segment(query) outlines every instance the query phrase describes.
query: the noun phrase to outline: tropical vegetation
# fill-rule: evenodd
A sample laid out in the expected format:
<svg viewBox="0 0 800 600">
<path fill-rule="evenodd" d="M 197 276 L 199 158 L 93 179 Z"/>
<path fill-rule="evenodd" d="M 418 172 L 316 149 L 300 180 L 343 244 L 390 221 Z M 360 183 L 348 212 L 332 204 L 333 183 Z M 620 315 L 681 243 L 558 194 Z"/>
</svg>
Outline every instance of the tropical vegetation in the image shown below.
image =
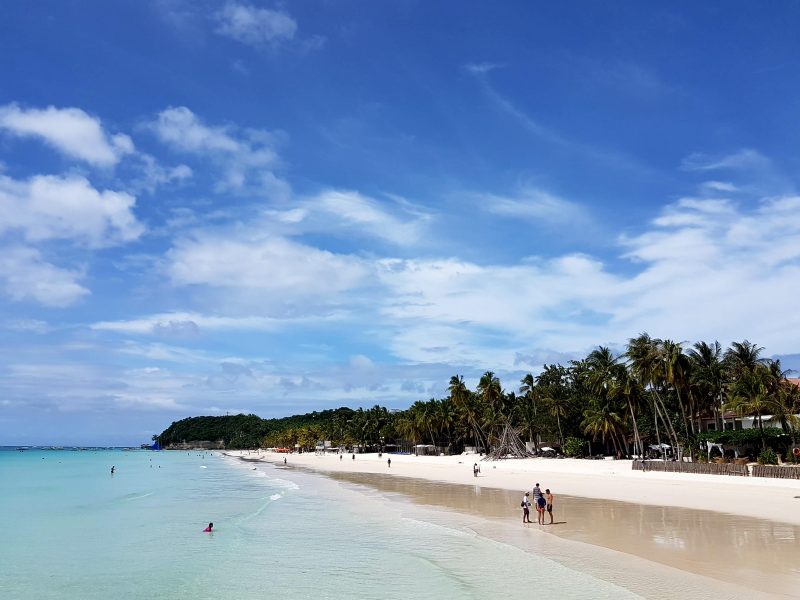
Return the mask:
<svg viewBox="0 0 800 600">
<path fill-rule="evenodd" d="M 313 449 L 320 440 L 328 440 L 336 447 L 385 449 L 390 447 L 412 449 L 420 445 L 434 446 L 438 452 L 457 453 L 469 446 L 486 453 L 498 443 L 506 427 L 513 427 L 535 452 L 545 446 L 555 447 L 573 456 L 610 453 L 619 456 L 642 456 L 650 447 L 674 449 L 676 457 L 701 454 L 706 441 L 785 450 L 796 443 L 800 405 L 800 387 L 789 382 L 779 360 L 764 357 L 764 349 L 744 339 L 723 350 L 718 341 L 689 343 L 654 338 L 645 333 L 630 339 L 624 351 L 616 353 L 607 347 L 598 347 L 583 358 L 563 364 L 545 364 L 538 374 L 527 373 L 508 390 L 493 371 L 485 372 L 471 391 L 460 374 L 449 380 L 446 397 L 417 401 L 406 410 L 391 410 L 377 405 L 367 409 L 340 408 L 279 419 L 261 419 L 252 414 L 232 417 L 195 417 L 174 423 L 158 437 L 163 445 L 186 440 L 223 439 L 228 447 L 283 447 Z M 753 430 L 736 430 L 742 418 L 754 419 Z M 764 427 L 764 416 L 769 416 L 778 428 Z"/>
</svg>

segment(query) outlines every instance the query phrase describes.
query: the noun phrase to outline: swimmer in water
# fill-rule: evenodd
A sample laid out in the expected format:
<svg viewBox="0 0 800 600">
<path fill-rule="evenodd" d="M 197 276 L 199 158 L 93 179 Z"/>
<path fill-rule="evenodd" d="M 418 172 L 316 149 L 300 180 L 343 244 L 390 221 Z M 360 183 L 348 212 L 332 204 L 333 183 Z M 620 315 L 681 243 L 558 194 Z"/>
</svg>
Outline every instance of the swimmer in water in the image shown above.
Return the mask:
<svg viewBox="0 0 800 600">
<path fill-rule="evenodd" d="M 112 475 L 115 473 L 115 466 L 112 466 L 110 471 Z"/>
<path fill-rule="evenodd" d="M 204 532 L 212 532 L 213 528 L 213 522 L 209 522 L 208 526 L 202 531 Z"/>
</svg>

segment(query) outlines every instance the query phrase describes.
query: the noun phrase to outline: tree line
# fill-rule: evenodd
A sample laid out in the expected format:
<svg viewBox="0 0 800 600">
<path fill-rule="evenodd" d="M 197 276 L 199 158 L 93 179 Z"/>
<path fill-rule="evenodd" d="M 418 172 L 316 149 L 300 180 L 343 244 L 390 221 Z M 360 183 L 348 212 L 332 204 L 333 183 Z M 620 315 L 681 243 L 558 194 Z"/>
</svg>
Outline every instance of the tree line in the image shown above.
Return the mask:
<svg viewBox="0 0 800 600">
<path fill-rule="evenodd" d="M 506 425 L 512 427 L 537 450 L 543 445 L 558 447 L 571 456 L 587 452 L 634 456 L 644 454 L 649 445 L 669 445 L 679 455 L 698 456 L 706 439 L 721 440 L 734 423 L 730 416 L 753 417 L 757 432 L 744 437 L 756 437 L 762 448 L 770 445 L 794 446 L 800 408 L 800 388 L 788 381 L 779 361 L 762 356 L 764 349 L 744 339 L 723 350 L 719 342 L 691 344 L 654 338 L 645 333 L 629 340 L 624 352 L 616 354 L 606 347 L 599 347 L 584 358 L 563 364 L 545 364 L 538 375 L 527 374 L 509 390 L 503 387 L 495 372 L 485 371 L 472 391 L 459 374 L 450 378 L 447 397 L 416 401 L 407 410 L 393 411 L 377 405 L 369 409 L 324 411 L 280 419 L 266 420 L 240 415 L 220 429 L 228 447 L 300 447 L 311 450 L 319 440 L 330 440 L 335 446 L 380 448 L 402 441 L 433 445 L 445 452 L 459 453 L 468 445 L 487 452 L 498 442 Z M 161 440 L 211 439 L 207 437 L 192 437 L 179 421 L 161 435 Z M 764 428 L 763 416 L 771 415 L 780 428 Z M 713 421 L 716 433 L 703 433 L 703 422 Z M 199 417 L 194 419 L 226 419 L 222 417 Z"/>
</svg>

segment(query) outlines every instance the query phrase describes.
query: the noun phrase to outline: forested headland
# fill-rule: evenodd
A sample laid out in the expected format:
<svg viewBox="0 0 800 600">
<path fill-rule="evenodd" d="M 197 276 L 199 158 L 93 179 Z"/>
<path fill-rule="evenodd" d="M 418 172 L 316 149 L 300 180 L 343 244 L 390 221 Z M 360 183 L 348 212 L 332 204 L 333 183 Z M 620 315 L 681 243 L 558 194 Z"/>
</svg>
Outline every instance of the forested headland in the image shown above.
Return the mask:
<svg viewBox="0 0 800 600">
<path fill-rule="evenodd" d="M 717 342 L 688 344 L 654 338 L 644 334 L 630 340 L 624 353 L 617 354 L 601 346 L 582 359 L 544 366 L 538 375 L 526 374 L 508 390 L 491 370 L 484 373 L 474 390 L 469 389 L 459 374 L 450 378 L 447 397 L 417 401 L 406 410 L 392 410 L 376 405 L 371 408 L 326 410 L 277 419 L 263 419 L 255 415 L 193 417 L 175 422 L 157 437 L 162 446 L 184 441 L 224 439 L 227 448 L 284 447 L 313 449 L 318 441 L 329 440 L 336 446 L 381 448 L 401 441 L 432 445 L 445 452 L 461 452 L 466 445 L 487 451 L 498 443 L 507 425 L 535 447 L 543 445 L 556 447 L 570 457 L 602 453 L 623 456 L 642 455 L 651 445 L 668 446 L 677 454 L 703 460 L 706 440 L 741 446 L 766 462 L 774 462 L 779 452 L 792 461 L 791 448 L 795 445 L 800 409 L 800 387 L 789 380 L 779 361 L 762 356 L 764 349 L 748 341 L 734 342 L 726 350 Z M 742 419 L 752 419 L 753 429 L 741 428 Z"/>
</svg>

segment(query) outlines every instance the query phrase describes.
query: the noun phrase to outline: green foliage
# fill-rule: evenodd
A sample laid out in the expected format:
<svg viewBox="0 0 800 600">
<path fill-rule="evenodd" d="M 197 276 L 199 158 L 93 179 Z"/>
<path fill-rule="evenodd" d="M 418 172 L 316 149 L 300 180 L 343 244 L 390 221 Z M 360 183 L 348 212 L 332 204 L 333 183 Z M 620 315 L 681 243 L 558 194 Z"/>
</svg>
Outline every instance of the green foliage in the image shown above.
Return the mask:
<svg viewBox="0 0 800 600">
<path fill-rule="evenodd" d="M 163 447 L 176 443 L 195 441 L 216 441 L 222 438 L 227 448 L 255 448 L 262 444 L 264 438 L 279 432 L 316 425 L 329 424 L 337 420 L 346 422 L 356 412 L 348 408 L 342 408 L 277 419 L 263 419 L 255 415 L 207 416 L 192 417 L 174 422 L 157 437 Z"/>
<path fill-rule="evenodd" d="M 575 458 L 583 457 L 586 455 L 587 443 L 585 440 L 573 437 L 568 437 L 565 441 L 563 448 L 564 455 L 568 457 Z"/>
<path fill-rule="evenodd" d="M 702 433 L 697 436 L 699 440 L 703 443 L 707 440 L 713 443 L 719 443 L 742 446 L 749 444 L 757 444 L 761 443 L 762 437 L 762 431 L 756 428 L 751 429 L 730 430 Z M 763 439 L 769 443 L 771 441 L 781 441 L 788 439 L 788 435 L 778 428 L 765 428 L 763 431 Z"/>
<path fill-rule="evenodd" d="M 770 448 L 762 450 L 757 459 L 758 464 L 765 465 L 778 465 L 778 457 L 775 451 Z"/>
<path fill-rule="evenodd" d="M 431 444 L 457 454 L 466 446 L 475 446 L 486 453 L 502 439 L 506 426 L 511 425 L 522 439 L 540 445 L 560 446 L 569 457 L 585 454 L 584 439 L 590 439 L 593 452 L 629 455 L 646 451 L 648 444 L 665 443 L 694 457 L 704 451 L 706 441 L 737 446 L 752 454 L 754 448 L 770 446 L 783 452 L 793 435 L 800 430 L 800 388 L 787 380 L 779 361 L 760 357 L 763 349 L 745 340 L 724 351 L 718 342 L 699 342 L 687 349 L 679 342 L 654 338 L 644 333 L 630 340 L 624 354 L 616 354 L 607 347 L 599 347 L 583 359 L 570 361 L 567 365 L 545 364 L 539 375 L 525 374 L 516 392 L 504 390 L 495 372 L 486 371 L 471 391 L 460 374 L 451 378 L 446 399 L 419 399 L 405 411 L 390 411 L 383 407 L 327 410 L 277 419 L 262 419 L 254 415 L 188 418 L 171 424 L 157 439 L 163 446 L 182 441 L 223 440 L 228 448 L 276 447 L 282 446 L 312 449 L 320 440 L 329 440 L 336 446 L 360 446 L 377 450 L 391 444 Z M 742 417 L 756 417 L 757 428 L 696 434 L 704 421 L 716 419 L 733 409 Z M 772 423 L 779 423 L 781 428 L 762 428 L 765 415 L 773 415 Z"/>
</svg>

